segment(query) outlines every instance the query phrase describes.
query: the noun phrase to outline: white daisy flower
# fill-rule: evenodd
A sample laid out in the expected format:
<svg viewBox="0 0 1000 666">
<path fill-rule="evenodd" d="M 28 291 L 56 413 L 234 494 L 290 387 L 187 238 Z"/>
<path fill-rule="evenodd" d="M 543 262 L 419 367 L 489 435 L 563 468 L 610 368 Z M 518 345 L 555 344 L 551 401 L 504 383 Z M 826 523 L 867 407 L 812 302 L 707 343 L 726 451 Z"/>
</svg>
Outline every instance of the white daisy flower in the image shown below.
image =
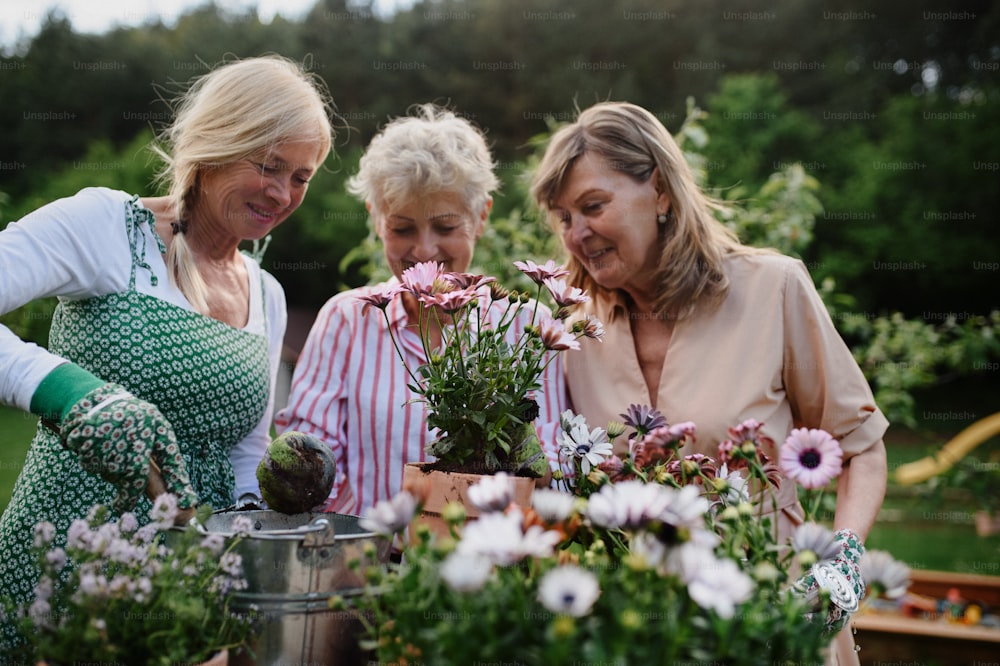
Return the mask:
<svg viewBox="0 0 1000 666">
<path fill-rule="evenodd" d="M 614 529 L 638 529 L 644 527 L 652 520 L 658 520 L 667 510 L 672 501 L 673 489 L 657 484 L 648 484 L 635 479 L 614 484 L 609 484 L 602 487 L 599 492 L 590 496 L 587 508 L 587 515 L 593 523 L 599 526 Z"/>
<path fill-rule="evenodd" d="M 733 618 L 736 606 L 750 598 L 754 588 L 753 580 L 739 568 L 733 560 L 716 558 L 711 550 L 689 544 L 675 549 L 671 554 L 671 562 L 680 578 L 686 585 L 688 593 L 698 605 L 707 610 L 713 610 L 723 619 Z"/>
<path fill-rule="evenodd" d="M 471 504 L 483 512 L 492 512 L 505 510 L 513 500 L 515 488 L 513 477 L 504 472 L 498 472 L 497 474 L 485 476 L 478 483 L 468 488 L 468 498 Z"/>
<path fill-rule="evenodd" d="M 557 439 L 563 454 L 571 458 L 575 457 L 581 460 L 582 473 L 585 475 L 589 474 L 591 467 L 601 463 L 613 454 L 613 446 L 608 440 L 605 430 L 601 428 L 588 429 L 585 423 L 572 423 L 570 429 L 559 433 Z"/>
<path fill-rule="evenodd" d="M 896 599 L 904 595 L 910 584 L 910 568 L 901 562 L 893 558 L 889 552 L 878 550 L 867 550 L 861 558 L 859 564 L 862 578 L 866 583 L 873 596 L 880 596 L 890 599 Z"/>
<path fill-rule="evenodd" d="M 515 509 L 507 513 L 488 513 L 467 525 L 455 551 L 463 556 L 478 555 L 499 566 L 507 566 L 529 556 L 538 557 L 547 557 L 552 555 L 555 546 L 561 539 L 560 533 L 550 530 L 545 530 L 535 524 L 526 531 L 523 528 L 523 515 L 520 510 Z"/>
<path fill-rule="evenodd" d="M 532 494 L 532 506 L 541 518 L 547 522 L 554 523 L 564 521 L 572 515 L 576 501 L 576 496 L 570 493 L 547 489 L 535 489 Z"/>
<path fill-rule="evenodd" d="M 574 565 L 566 565 L 550 570 L 544 575 L 539 584 L 538 598 L 544 607 L 553 612 L 579 617 L 589 614 L 594 604 L 600 595 L 600 590 L 597 578 L 593 573 Z"/>
<path fill-rule="evenodd" d="M 445 582 L 454 590 L 460 592 L 472 592 L 480 590 L 492 574 L 493 567 L 489 559 L 476 555 L 463 555 L 453 551 L 441 565 L 440 573 Z"/>
<path fill-rule="evenodd" d="M 825 561 L 832 561 L 841 553 L 841 546 L 834 532 L 822 525 L 812 522 L 807 522 L 798 526 L 792 538 L 792 547 L 798 553 L 809 551 L 815 554 L 817 563 Z"/>
<path fill-rule="evenodd" d="M 718 477 L 724 479 L 727 485 L 726 489 L 725 498 L 726 504 L 734 506 L 742 502 L 750 502 L 748 479 L 738 471 L 728 471 L 728 464 L 723 464 L 719 470 Z"/>
<path fill-rule="evenodd" d="M 389 500 L 381 501 L 373 507 L 366 508 L 358 524 L 363 529 L 385 536 L 391 536 L 403 530 L 412 520 L 416 512 L 417 504 L 416 498 L 407 491 L 402 491 Z"/>
</svg>

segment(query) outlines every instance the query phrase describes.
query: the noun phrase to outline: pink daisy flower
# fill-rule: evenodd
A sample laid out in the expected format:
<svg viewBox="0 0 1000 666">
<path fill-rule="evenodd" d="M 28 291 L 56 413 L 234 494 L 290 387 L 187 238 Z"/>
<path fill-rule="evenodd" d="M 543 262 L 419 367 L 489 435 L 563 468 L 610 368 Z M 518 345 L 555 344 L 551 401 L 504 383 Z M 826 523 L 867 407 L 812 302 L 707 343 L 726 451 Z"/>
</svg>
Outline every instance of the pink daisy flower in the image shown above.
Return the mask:
<svg viewBox="0 0 1000 666">
<path fill-rule="evenodd" d="M 435 281 L 441 277 L 443 270 L 443 265 L 435 262 L 421 262 L 408 268 L 402 273 L 401 281 L 405 289 L 416 295 L 433 293 Z"/>
<path fill-rule="evenodd" d="M 584 324 L 583 331 L 584 336 L 602 342 L 605 335 L 605 331 L 601 322 L 592 316 L 588 316 Z"/>
<path fill-rule="evenodd" d="M 539 323 L 539 332 L 541 340 L 546 349 L 560 351 L 569 349 L 580 350 L 580 345 L 574 335 L 566 330 L 562 323 L 557 320 L 546 320 Z"/>
<path fill-rule="evenodd" d="M 561 307 L 565 307 L 587 302 L 591 299 L 584 291 L 576 287 L 568 286 L 563 279 L 546 278 L 543 283 L 548 289 L 556 303 Z"/>
<path fill-rule="evenodd" d="M 373 306 L 383 311 L 386 308 L 399 291 L 399 286 L 392 286 L 384 289 L 375 291 L 369 294 L 357 297 L 357 300 L 363 302 L 362 314 L 366 315 L 369 309 Z"/>
<path fill-rule="evenodd" d="M 462 289 L 448 292 L 441 292 L 430 294 L 423 294 L 419 296 L 419 300 L 425 305 L 429 307 L 438 307 L 447 313 L 453 313 L 458 311 L 465 307 L 473 300 L 479 296 L 474 289 Z"/>
<path fill-rule="evenodd" d="M 459 289 L 468 289 L 477 290 L 481 287 L 496 281 L 495 277 L 466 273 L 459 273 L 453 272 L 451 273 L 445 273 L 442 277 L 445 281 L 453 285 Z"/>
<path fill-rule="evenodd" d="M 564 277 L 569 275 L 569 271 L 558 265 L 551 259 L 544 264 L 538 265 L 529 259 L 525 262 L 515 261 L 514 266 L 538 284 L 542 284 L 545 280 L 550 278 L 554 279 Z"/>
<path fill-rule="evenodd" d="M 838 442 L 826 430 L 799 428 L 792 431 L 781 448 L 779 455 L 779 464 L 783 473 L 807 489 L 822 488 L 842 471 L 842 451 Z"/>
</svg>

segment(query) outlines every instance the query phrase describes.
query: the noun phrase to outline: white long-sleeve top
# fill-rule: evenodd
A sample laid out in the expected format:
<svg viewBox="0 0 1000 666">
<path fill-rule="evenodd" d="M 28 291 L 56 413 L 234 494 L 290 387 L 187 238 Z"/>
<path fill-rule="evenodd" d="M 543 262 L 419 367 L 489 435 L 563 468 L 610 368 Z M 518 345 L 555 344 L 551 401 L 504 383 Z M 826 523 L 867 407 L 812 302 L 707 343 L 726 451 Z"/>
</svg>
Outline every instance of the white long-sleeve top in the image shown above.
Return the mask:
<svg viewBox="0 0 1000 666">
<path fill-rule="evenodd" d="M 124 203 L 133 197 L 129 193 L 103 188 L 85 188 L 77 194 L 43 206 L 0 232 L 0 315 L 10 312 L 33 300 L 53 296 L 64 300 L 85 299 L 128 290 L 133 257 L 126 231 Z M 287 317 L 284 293 L 279 283 L 250 258 L 244 255 L 250 286 L 249 320 L 243 331 L 268 337 L 271 395 L 263 420 L 230 453 L 236 480 L 236 497 L 245 492 L 259 493 L 255 470 L 270 440 L 270 417 L 273 410 L 274 392 Z M 19 338 L 0 324 L 0 402 L 28 411 L 34 393 L 42 379 L 67 360 Z M 151 284 L 148 271 L 139 269 L 134 289 L 193 312 L 194 308 L 168 278 L 167 269 L 152 230 L 142 224 L 145 241 L 145 255 L 143 259 L 157 279 L 156 287 Z"/>
<path fill-rule="evenodd" d="M 326 509 L 342 513 L 359 514 L 365 509 L 400 492 L 404 464 L 425 461 L 425 446 L 437 436 L 427 429 L 423 402 L 407 402 L 419 397 L 408 389 L 409 377 L 389 335 L 385 318 L 374 309 L 363 315 L 358 297 L 387 287 L 383 284 L 343 292 L 330 299 L 319 312 L 296 366 L 287 408 L 280 410 L 275 420 L 278 431 L 302 431 L 325 440 L 336 457 L 337 478 Z M 540 378 L 541 388 L 533 393 L 541 412 L 534 423 L 551 466 L 557 461 L 556 440 L 561 412 L 567 408 L 561 361 L 559 356 L 548 365 Z M 401 299 L 395 298 L 387 308 L 390 324 L 411 369 L 425 361 L 418 333 L 412 328 Z M 524 307 L 510 333 L 519 333 L 531 318 L 531 307 Z M 491 321 L 498 319 L 503 308 L 497 304 L 490 312 Z"/>
</svg>

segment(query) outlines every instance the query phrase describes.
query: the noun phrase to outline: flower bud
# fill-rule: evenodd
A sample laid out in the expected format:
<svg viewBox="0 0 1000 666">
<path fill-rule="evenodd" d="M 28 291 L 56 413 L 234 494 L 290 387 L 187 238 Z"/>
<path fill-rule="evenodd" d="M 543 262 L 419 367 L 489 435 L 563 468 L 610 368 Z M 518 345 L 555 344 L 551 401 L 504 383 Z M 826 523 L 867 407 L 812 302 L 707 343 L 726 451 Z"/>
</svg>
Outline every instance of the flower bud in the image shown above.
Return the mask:
<svg viewBox="0 0 1000 666">
<path fill-rule="evenodd" d="M 809 569 L 818 560 L 816 553 L 810 550 L 804 550 L 797 553 L 797 558 L 803 570 Z"/>
<path fill-rule="evenodd" d="M 758 581 L 767 583 L 776 582 L 780 579 L 781 573 L 772 563 L 764 561 L 757 564 L 754 568 L 752 574 L 753 578 Z"/>
<path fill-rule="evenodd" d="M 754 507 L 752 503 L 746 502 L 741 502 L 737 507 L 739 512 L 742 517 L 752 517 L 754 513 Z"/>
<path fill-rule="evenodd" d="M 718 514 L 718 520 L 725 522 L 738 522 L 740 519 L 740 513 L 735 506 L 727 506 L 723 511 Z"/>
<path fill-rule="evenodd" d="M 623 628 L 635 631 L 639 630 L 643 625 L 642 617 L 638 612 L 631 608 L 627 608 L 620 614 L 620 621 Z"/>
<path fill-rule="evenodd" d="M 466 512 L 464 506 L 458 502 L 449 502 L 443 507 L 441 515 L 444 520 L 450 524 L 455 525 L 462 524 L 466 518 Z"/>
<path fill-rule="evenodd" d="M 603 485 L 610 480 L 607 474 L 603 471 L 595 467 L 587 476 L 587 480 L 597 486 Z"/>
<path fill-rule="evenodd" d="M 551 626 L 554 636 L 558 638 L 566 638 L 572 636 L 576 630 L 574 617 L 566 615 L 559 615 L 554 620 Z"/>
<path fill-rule="evenodd" d="M 612 440 L 620 436 L 625 432 L 626 428 L 624 423 L 617 421 L 612 421 L 608 423 L 606 431 L 609 439 Z"/>
<path fill-rule="evenodd" d="M 509 297 L 510 293 L 508 290 L 495 281 L 490 284 L 491 297 L 495 300 L 503 300 Z"/>
<path fill-rule="evenodd" d="M 649 567 L 648 563 L 645 557 L 637 553 L 630 552 L 623 557 L 622 562 L 624 566 L 634 571 L 643 571 L 648 569 Z"/>
</svg>

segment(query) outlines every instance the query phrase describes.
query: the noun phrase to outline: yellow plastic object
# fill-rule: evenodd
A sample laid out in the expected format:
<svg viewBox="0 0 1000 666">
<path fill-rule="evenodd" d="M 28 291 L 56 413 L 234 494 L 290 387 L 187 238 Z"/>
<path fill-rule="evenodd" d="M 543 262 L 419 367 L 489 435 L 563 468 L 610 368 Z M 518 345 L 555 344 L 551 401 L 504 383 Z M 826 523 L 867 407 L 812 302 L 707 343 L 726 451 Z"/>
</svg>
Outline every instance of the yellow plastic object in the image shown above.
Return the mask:
<svg viewBox="0 0 1000 666">
<path fill-rule="evenodd" d="M 1000 411 L 973 423 L 959 433 L 941 448 L 937 454 L 900 466 L 895 473 L 895 481 L 902 485 L 910 485 L 921 482 L 946 471 L 978 445 L 1000 432 Z"/>
</svg>

